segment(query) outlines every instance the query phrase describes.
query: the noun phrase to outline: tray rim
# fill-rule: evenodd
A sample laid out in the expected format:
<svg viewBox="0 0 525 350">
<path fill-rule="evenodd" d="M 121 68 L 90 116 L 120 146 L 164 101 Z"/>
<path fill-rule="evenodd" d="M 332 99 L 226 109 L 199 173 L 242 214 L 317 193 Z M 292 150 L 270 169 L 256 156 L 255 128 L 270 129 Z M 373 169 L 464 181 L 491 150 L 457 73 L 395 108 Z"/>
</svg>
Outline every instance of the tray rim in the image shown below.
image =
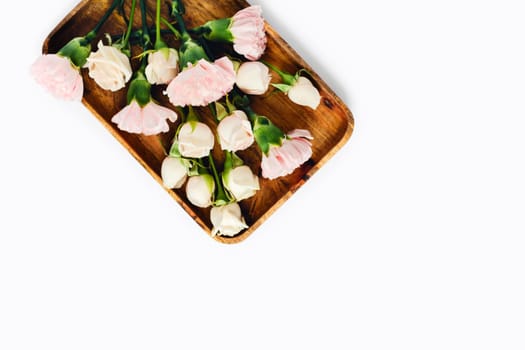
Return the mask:
<svg viewBox="0 0 525 350">
<path fill-rule="evenodd" d="M 315 80 L 322 83 L 323 87 L 338 104 L 343 109 L 346 122 L 346 130 L 337 143 L 333 146 L 303 175 L 299 181 L 289 188 L 287 192 L 283 195 L 262 215 L 253 222 L 250 227 L 240 234 L 234 237 L 212 236 L 210 231 L 207 226 L 198 215 L 195 214 L 189 205 L 182 200 L 173 190 L 168 189 L 164 186 L 161 178 L 140 156 L 130 145 L 104 117 L 97 112 L 93 106 L 88 103 L 84 96 L 82 98 L 82 103 L 102 124 L 157 182 L 184 210 L 206 233 L 216 241 L 227 244 L 240 243 L 250 236 L 258 228 L 301 187 L 305 184 L 307 180 L 311 177 L 345 145 L 353 134 L 355 122 L 353 114 L 349 108 L 342 100 L 332 89 L 310 66 L 280 34 L 270 24 L 265 18 L 265 26 L 267 33 L 271 32 L 273 37 L 299 60 L 303 66 L 307 68 Z M 45 54 L 49 53 L 49 45 L 53 37 L 60 31 L 62 27 L 72 19 L 80 9 L 93 0 L 82 0 L 73 8 L 66 15 L 51 31 L 46 37 L 42 46 L 42 53 Z M 245 0 L 240 0 L 249 5 Z"/>
</svg>

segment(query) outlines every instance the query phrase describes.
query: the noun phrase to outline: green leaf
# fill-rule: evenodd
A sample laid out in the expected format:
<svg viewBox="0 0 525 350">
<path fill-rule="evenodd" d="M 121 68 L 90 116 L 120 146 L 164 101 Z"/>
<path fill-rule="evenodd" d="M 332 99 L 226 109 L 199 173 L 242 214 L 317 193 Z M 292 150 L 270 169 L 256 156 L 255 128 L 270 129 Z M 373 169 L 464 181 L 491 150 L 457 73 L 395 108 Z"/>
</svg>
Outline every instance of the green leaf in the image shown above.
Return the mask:
<svg viewBox="0 0 525 350">
<path fill-rule="evenodd" d="M 187 165 L 188 173 L 187 171 L 188 176 L 196 176 L 200 175 L 200 167 L 198 163 L 196 161 L 184 158 L 184 161 Z"/>
<path fill-rule="evenodd" d="M 216 118 L 219 122 L 220 121 L 230 114 L 228 114 L 228 112 L 225 107 L 221 103 L 217 102 L 214 103 L 215 107 Z"/>
<path fill-rule="evenodd" d="M 235 168 L 244 165 L 244 161 L 238 156 L 234 153 L 232 151 L 232 158 L 233 168 Z"/>
<path fill-rule="evenodd" d="M 79 68 L 81 68 L 86 64 L 87 59 L 91 52 L 91 46 L 87 40 L 83 37 L 76 37 L 71 40 L 63 47 L 59 50 L 58 55 L 69 58 L 72 63 Z"/>
<path fill-rule="evenodd" d="M 132 81 L 128 90 L 127 98 L 128 104 L 133 100 L 136 100 L 138 104 L 142 107 L 149 103 L 151 100 L 151 84 L 144 78 L 142 74 L 137 73 L 135 78 Z"/>
<path fill-rule="evenodd" d="M 181 158 L 181 154 L 179 150 L 179 148 L 178 141 L 175 139 L 170 149 L 169 154 L 170 157 Z"/>
<path fill-rule="evenodd" d="M 185 12 L 185 8 L 183 2 L 180 0 L 172 0 L 172 15 L 175 15 L 176 13 L 180 15 L 183 15 Z"/>
<path fill-rule="evenodd" d="M 194 64 L 200 60 L 200 59 L 204 59 L 209 60 L 208 56 L 206 55 L 205 51 L 202 46 L 201 46 L 191 38 L 183 42 L 180 48 L 180 66 L 181 70 L 186 69 L 189 63 Z"/>
<path fill-rule="evenodd" d="M 291 85 L 285 84 L 272 83 L 271 85 L 275 87 L 277 89 L 281 91 L 286 94 L 287 93 L 289 92 L 292 87 Z"/>
<path fill-rule="evenodd" d="M 230 30 L 230 27 L 232 23 L 232 18 L 224 18 L 210 21 L 202 26 L 207 29 L 203 35 L 207 40 L 224 43 L 232 43 L 234 39 L 233 35 Z"/>
<path fill-rule="evenodd" d="M 286 137 L 283 131 L 276 126 L 268 119 L 266 117 L 258 116 L 255 121 L 253 128 L 254 135 L 255 139 L 261 150 L 264 154 L 268 155 L 271 146 L 279 146 L 282 144 L 282 140 Z"/>
</svg>

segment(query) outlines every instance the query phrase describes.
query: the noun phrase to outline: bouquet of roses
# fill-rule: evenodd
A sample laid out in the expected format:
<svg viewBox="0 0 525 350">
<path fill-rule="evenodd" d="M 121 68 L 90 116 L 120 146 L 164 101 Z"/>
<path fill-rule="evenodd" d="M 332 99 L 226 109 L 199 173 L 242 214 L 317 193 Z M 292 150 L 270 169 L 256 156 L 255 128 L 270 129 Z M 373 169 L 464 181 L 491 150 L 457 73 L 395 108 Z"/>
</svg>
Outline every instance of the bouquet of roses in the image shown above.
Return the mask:
<svg viewBox="0 0 525 350">
<path fill-rule="evenodd" d="M 155 24 L 148 23 L 146 0 L 129 0 L 129 15 L 122 35 L 107 34 L 107 43 L 100 39 L 94 51 L 92 43 L 99 35 L 104 24 L 117 8 L 123 16 L 124 0 L 115 0 L 94 28 L 83 36 L 72 39 L 57 52 L 39 57 L 31 67 L 33 78 L 57 98 L 78 101 L 83 97 L 83 79 L 80 70 L 87 69 L 88 75 L 102 89 L 114 92 L 127 87 L 127 104 L 110 119 L 124 132 L 147 135 L 156 135 L 174 129 L 175 135 L 159 170 L 165 187 L 172 190 L 185 187 L 187 199 L 195 206 L 203 208 L 211 207 L 210 218 L 213 225 L 212 235 L 235 236 L 247 227 L 238 203 L 255 195 L 260 188 L 258 176 L 245 164 L 237 152 L 256 146 L 261 150 L 260 172 L 264 178 L 273 179 L 288 175 L 312 156 L 311 135 L 308 130 L 299 129 L 283 131 L 267 117 L 259 114 L 251 108 L 250 100 L 266 93 L 271 86 L 278 92 L 286 94 L 293 103 L 315 109 L 319 105 L 321 98 L 319 92 L 305 75 L 303 70 L 290 74 L 262 60 L 266 47 L 265 23 L 259 6 L 249 6 L 230 17 L 213 20 L 194 28 L 187 28 L 184 19 L 185 8 L 181 0 L 173 0 L 169 5 L 169 18 L 161 17 L 162 2 L 158 0 L 152 14 Z M 216 127 L 214 131 L 200 119 L 198 106 L 212 108 Z M 162 85 L 171 105 L 162 105 L 152 97 L 151 85 Z M 217 145 L 224 153 L 224 164 L 220 172 L 212 152 Z M 178 45 L 170 48 L 164 39 L 167 34 L 177 38 Z M 133 28 L 135 14 L 140 7 L 142 27 Z M 138 46 L 142 54 L 131 58 L 131 46 Z M 281 83 L 271 84 L 272 72 L 280 77 Z M 131 61 L 139 60 L 134 71 Z"/>
</svg>

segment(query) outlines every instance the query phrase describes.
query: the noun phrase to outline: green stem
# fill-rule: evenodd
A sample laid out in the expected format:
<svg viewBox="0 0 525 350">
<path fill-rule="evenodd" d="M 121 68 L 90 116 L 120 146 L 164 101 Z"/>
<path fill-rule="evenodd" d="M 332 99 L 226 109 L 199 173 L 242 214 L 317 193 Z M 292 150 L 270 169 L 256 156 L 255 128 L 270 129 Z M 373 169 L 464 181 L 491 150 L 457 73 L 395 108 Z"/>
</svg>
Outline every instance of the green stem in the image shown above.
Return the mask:
<svg viewBox="0 0 525 350">
<path fill-rule="evenodd" d="M 188 111 L 185 122 L 199 122 L 199 118 L 197 114 L 191 105 L 188 106 Z"/>
<path fill-rule="evenodd" d="M 122 42 L 122 47 L 127 47 L 130 37 L 133 25 L 133 21 L 135 12 L 136 4 L 136 0 L 132 0 L 131 8 L 130 13 L 130 18 L 128 24 L 127 30 L 124 38 Z"/>
<path fill-rule="evenodd" d="M 180 39 L 181 38 L 181 34 L 180 33 L 169 21 L 164 18 L 161 18 L 162 23 L 166 25 L 168 28 L 174 35 L 176 39 Z"/>
<path fill-rule="evenodd" d="M 226 104 L 229 115 L 230 114 L 237 109 L 235 105 L 231 102 L 228 93 L 226 96 Z"/>
<path fill-rule="evenodd" d="M 290 85 L 294 85 L 296 82 L 296 78 L 292 75 L 288 73 L 284 72 L 277 67 L 265 61 L 260 61 L 267 66 L 279 75 L 285 84 Z"/>
<path fill-rule="evenodd" d="M 224 168 L 224 172 L 231 170 L 233 167 L 233 163 L 232 152 L 228 151 L 225 151 L 225 157 Z"/>
<path fill-rule="evenodd" d="M 259 116 L 258 114 L 254 112 L 252 108 L 248 105 L 249 106 L 245 106 L 241 107 L 244 112 L 246 113 L 250 120 L 253 126 Z"/>
<path fill-rule="evenodd" d="M 160 42 L 162 39 L 161 40 L 160 27 L 160 21 L 161 15 L 160 17 L 161 11 L 161 0 L 157 0 L 156 5 L 156 43 Z"/>
<path fill-rule="evenodd" d="M 181 15 L 178 11 L 176 11 L 172 14 L 175 18 L 183 41 L 191 40 L 191 37 L 188 32 L 183 19 Z"/>
<path fill-rule="evenodd" d="M 212 170 L 215 181 L 216 182 L 217 190 L 215 198 L 215 202 L 219 205 L 224 205 L 230 202 L 230 201 L 227 195 L 223 186 L 222 179 L 220 178 L 215 165 L 211 152 L 210 151 L 209 157 L 208 155 L 210 165 Z"/>
<path fill-rule="evenodd" d="M 121 3 L 122 0 L 114 0 L 112 4 L 108 10 L 107 10 L 99 21 L 95 26 L 93 30 L 88 33 L 85 37 L 88 42 L 90 42 L 97 36 L 98 32 L 102 26 L 113 12 Z"/>
<path fill-rule="evenodd" d="M 147 11 L 146 0 L 140 0 L 141 14 L 142 24 L 142 28 L 143 34 L 142 32 L 143 43 L 143 47 L 146 51 L 147 49 L 151 43 L 151 37 L 150 39 L 149 29 L 147 25 Z"/>
<path fill-rule="evenodd" d="M 158 50 L 167 47 L 167 46 L 163 40 L 162 41 L 160 25 L 161 21 L 161 0 L 157 0 L 156 5 L 156 32 L 155 49 Z"/>
</svg>

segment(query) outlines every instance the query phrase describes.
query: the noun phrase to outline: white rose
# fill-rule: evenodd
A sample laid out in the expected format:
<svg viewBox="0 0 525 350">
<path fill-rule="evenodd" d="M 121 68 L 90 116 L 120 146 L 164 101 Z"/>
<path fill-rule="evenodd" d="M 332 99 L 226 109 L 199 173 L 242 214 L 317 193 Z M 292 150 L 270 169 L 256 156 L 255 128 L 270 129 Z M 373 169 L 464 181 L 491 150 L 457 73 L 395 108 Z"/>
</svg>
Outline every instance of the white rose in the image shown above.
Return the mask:
<svg viewBox="0 0 525 350">
<path fill-rule="evenodd" d="M 181 128 L 178 135 L 178 140 L 179 150 L 182 156 L 192 158 L 201 158 L 209 155 L 210 151 L 214 145 L 214 136 L 210 128 L 206 124 L 198 122 L 186 122 Z"/>
<path fill-rule="evenodd" d="M 166 157 L 163 162 L 161 168 L 161 176 L 165 187 L 171 189 L 177 189 L 181 187 L 185 182 L 187 178 L 187 171 L 186 166 L 182 163 L 181 159 L 172 157 Z"/>
<path fill-rule="evenodd" d="M 313 85 L 310 80 L 302 76 L 298 78 L 296 83 L 292 86 L 288 92 L 288 97 L 295 103 L 300 105 L 307 106 L 315 110 L 318 106 L 320 102 L 321 98 L 319 92 Z"/>
<path fill-rule="evenodd" d="M 115 91 L 119 90 L 125 86 L 132 76 L 132 69 L 130 63 L 129 58 L 118 49 L 112 46 L 104 46 L 101 40 L 98 44 L 98 51 L 91 53 L 87 60 L 86 65 L 89 70 L 89 76 L 94 79 L 97 84 L 102 88 L 106 90 Z"/>
<path fill-rule="evenodd" d="M 212 176 L 207 174 L 202 175 L 194 176 L 189 178 L 186 187 L 186 194 L 189 201 L 194 205 L 198 207 L 205 208 L 209 207 L 212 203 L 212 199 L 215 188 L 215 184 L 214 180 Z"/>
<path fill-rule="evenodd" d="M 247 94 L 256 95 L 260 95 L 264 94 L 267 90 L 269 86 L 271 79 L 271 75 L 267 66 L 262 63 L 258 62 L 246 62 L 241 64 L 237 72 L 236 79 L 236 83 L 239 88 L 240 89 Z"/>
<path fill-rule="evenodd" d="M 237 201 L 242 201 L 240 200 L 246 199 L 252 196 L 260 189 L 259 182 L 259 178 L 255 175 L 253 173 L 249 166 L 242 165 L 224 173 L 223 176 L 223 183 L 230 193 L 234 196 Z"/>
<path fill-rule="evenodd" d="M 245 113 L 242 111 L 237 110 L 230 115 L 221 120 L 217 128 L 218 133 L 221 146 L 223 150 L 234 152 L 247 149 L 254 141 L 254 137 L 250 123 Z"/>
<path fill-rule="evenodd" d="M 244 229 L 248 227 L 245 222 L 242 216 L 241 209 L 237 203 L 234 203 L 218 207 L 214 207 L 211 209 L 210 218 L 213 225 L 212 236 L 218 235 L 231 237 L 235 235 Z"/>
<path fill-rule="evenodd" d="M 167 84 L 178 74 L 178 61 L 179 59 L 177 50 L 170 48 L 163 48 L 148 55 L 148 64 L 146 67 L 145 72 L 147 79 L 150 84 Z"/>
</svg>

